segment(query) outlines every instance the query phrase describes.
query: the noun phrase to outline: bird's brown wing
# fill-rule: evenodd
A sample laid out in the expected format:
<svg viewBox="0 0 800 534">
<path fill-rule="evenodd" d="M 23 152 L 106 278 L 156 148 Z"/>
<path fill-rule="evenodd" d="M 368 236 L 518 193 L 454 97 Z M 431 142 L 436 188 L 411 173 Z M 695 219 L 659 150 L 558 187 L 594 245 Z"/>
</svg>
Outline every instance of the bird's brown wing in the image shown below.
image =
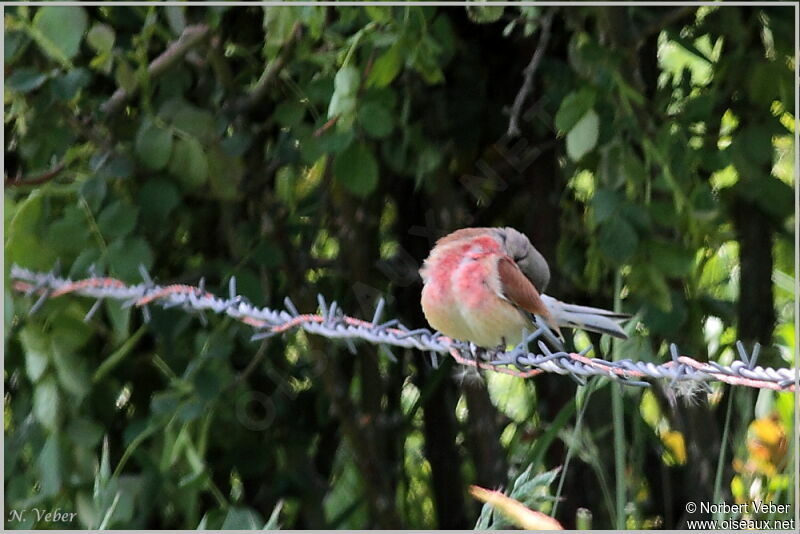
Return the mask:
<svg viewBox="0 0 800 534">
<path fill-rule="evenodd" d="M 518 307 L 543 318 L 552 329 L 561 334 L 552 317 L 549 310 L 542 300 L 538 291 L 531 281 L 527 278 L 514 261 L 507 257 L 501 257 L 498 262 L 498 271 L 501 289 L 506 299 Z"/>
</svg>

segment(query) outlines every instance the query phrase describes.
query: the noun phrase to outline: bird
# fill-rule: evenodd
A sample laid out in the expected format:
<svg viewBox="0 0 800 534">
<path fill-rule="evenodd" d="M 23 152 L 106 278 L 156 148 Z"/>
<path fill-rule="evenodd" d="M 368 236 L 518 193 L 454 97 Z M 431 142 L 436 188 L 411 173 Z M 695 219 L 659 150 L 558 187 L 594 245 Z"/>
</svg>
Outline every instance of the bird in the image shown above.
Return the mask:
<svg viewBox="0 0 800 534">
<path fill-rule="evenodd" d="M 628 319 L 628 315 L 597 308 L 564 303 L 544 293 L 550 280 L 550 268 L 544 257 L 532 244 L 526 235 L 511 227 L 461 228 L 439 239 L 419 270 L 423 283 L 421 302 L 423 312 L 430 326 L 451 338 L 472 343 L 483 348 L 503 347 L 522 342 L 524 333 L 536 331 L 535 319 L 540 318 L 563 340 L 560 328 L 565 327 L 606 334 L 622 339 L 628 337 L 618 322 Z"/>
</svg>

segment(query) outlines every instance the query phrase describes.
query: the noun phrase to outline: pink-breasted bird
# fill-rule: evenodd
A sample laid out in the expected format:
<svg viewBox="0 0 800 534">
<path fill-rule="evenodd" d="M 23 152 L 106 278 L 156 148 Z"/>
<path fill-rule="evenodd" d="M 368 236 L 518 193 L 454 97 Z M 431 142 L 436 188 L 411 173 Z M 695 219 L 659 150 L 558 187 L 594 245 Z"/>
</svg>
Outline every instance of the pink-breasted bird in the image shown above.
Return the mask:
<svg viewBox="0 0 800 534">
<path fill-rule="evenodd" d="M 629 316 L 597 308 L 567 304 L 543 294 L 550 279 L 550 271 L 547 262 L 525 235 L 510 227 L 502 228 L 463 228 L 439 239 L 420 270 L 424 284 L 421 301 L 423 311 L 430 325 L 448 337 L 471 342 L 482 347 L 494 347 L 520 343 L 524 330 L 530 333 L 535 330 L 532 315 L 538 316 L 560 335 L 559 327 L 575 328 L 602 333 L 625 339 L 627 335 L 617 322 Z"/>
</svg>

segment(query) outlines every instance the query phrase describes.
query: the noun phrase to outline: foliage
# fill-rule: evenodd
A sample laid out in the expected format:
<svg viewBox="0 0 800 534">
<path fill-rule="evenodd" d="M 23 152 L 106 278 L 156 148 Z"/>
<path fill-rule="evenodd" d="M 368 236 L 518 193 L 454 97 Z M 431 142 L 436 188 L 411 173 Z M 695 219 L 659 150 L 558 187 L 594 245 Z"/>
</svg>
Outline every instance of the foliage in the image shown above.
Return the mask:
<svg viewBox="0 0 800 534">
<path fill-rule="evenodd" d="M 239 292 L 258 304 L 278 305 L 289 295 L 301 310 L 315 309 L 317 292 L 337 300 L 348 312 L 370 317 L 378 295 L 390 299 L 386 315 L 422 327 L 416 269 L 436 237 L 459 226 L 509 225 L 528 233 L 553 266 L 552 295 L 581 304 L 611 306 L 617 276 L 622 308 L 640 317 L 635 336 L 613 348 L 620 357 L 663 361 L 671 340 L 692 356 L 728 363 L 737 338 L 766 345 L 761 365 L 790 366 L 794 352 L 793 279 L 794 31 L 790 7 L 376 7 L 18 6 L 5 10 L 5 262 L 47 271 L 59 260 L 68 276 L 83 277 L 89 267 L 137 283 L 140 264 L 161 281 L 205 281 L 220 294 L 235 275 Z M 678 400 L 667 386 L 621 392 L 624 412 L 613 422 L 627 450 L 612 441 L 608 384 L 600 384 L 584 408 L 567 378 L 554 376 L 523 382 L 488 376 L 488 389 L 468 371 L 454 375 L 450 360 L 434 370 L 425 356 L 408 350 L 392 361 L 372 346 L 348 348 L 300 334 L 253 343 L 247 327 L 214 317 L 207 326 L 177 310 L 153 310 L 149 324 L 126 307 L 106 302 L 88 323 L 82 322 L 93 303 L 75 298 L 52 299 L 30 316 L 31 301 L 5 286 L 5 511 L 34 507 L 78 512 L 74 525 L 51 525 L 29 515 L 8 527 L 169 528 L 257 528 L 279 524 L 294 528 L 463 528 L 475 524 L 480 510 L 465 491 L 470 483 L 494 489 L 513 480 L 540 480 L 575 453 L 565 477 L 557 519 L 569 529 L 580 506 L 591 509 L 594 527 L 681 525 L 685 501 L 712 500 L 716 462 L 720 450 L 728 453 L 719 470 L 722 492 L 737 499 L 761 488 L 777 501 L 791 503 L 790 464 L 770 436 L 791 435 L 792 407 L 787 395 L 758 392 L 758 425 L 753 430 L 755 392 L 722 390 L 682 393 L 699 399 L 694 407 Z M 542 37 L 541 16 L 555 8 L 552 30 L 523 109 L 521 137 L 505 135 L 524 70 Z M 728 441 L 720 439 L 727 411 L 735 404 Z M 575 345 L 608 347 L 578 333 Z"/>
</svg>

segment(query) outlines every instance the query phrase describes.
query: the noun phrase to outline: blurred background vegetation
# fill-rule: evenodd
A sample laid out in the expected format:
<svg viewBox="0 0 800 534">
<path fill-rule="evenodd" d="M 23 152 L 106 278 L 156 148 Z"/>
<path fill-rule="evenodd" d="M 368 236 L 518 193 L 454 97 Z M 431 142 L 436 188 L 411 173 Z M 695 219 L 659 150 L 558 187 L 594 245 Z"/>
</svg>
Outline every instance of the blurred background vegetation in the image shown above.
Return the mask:
<svg viewBox="0 0 800 534">
<path fill-rule="evenodd" d="M 736 339 L 765 345 L 760 365 L 792 366 L 796 334 L 793 314 L 794 18 L 792 6 L 734 7 L 144 7 L 14 7 L 5 10 L 5 273 L 11 264 L 49 271 L 58 259 L 69 277 L 85 277 L 89 268 L 138 284 L 140 263 L 159 281 L 195 283 L 202 277 L 219 294 L 235 274 L 239 291 L 255 303 L 279 308 L 287 295 L 304 311 L 315 310 L 317 293 L 338 301 L 349 314 L 370 317 L 379 296 L 389 299 L 387 313 L 412 328 L 426 326 L 419 304 L 418 268 L 436 237 L 463 226 L 513 226 L 528 234 L 552 265 L 550 293 L 565 301 L 623 309 L 639 315 L 634 337 L 613 347 L 578 334 L 575 345 L 594 342 L 598 356 L 664 362 L 669 341 L 697 359 L 731 363 Z M 422 353 L 395 351 L 396 364 L 375 346 L 360 344 L 355 355 L 339 344 L 299 333 L 252 343 L 250 327 L 214 316 L 206 326 L 182 311 L 153 309 L 151 322 L 118 303 L 106 302 L 89 323 L 81 321 L 93 302 L 76 296 L 54 299 L 29 316 L 32 299 L 14 293 L 5 282 L 5 514 L 7 527 L 210 528 L 403 528 L 471 528 L 482 510 L 467 486 L 501 488 L 574 529 L 579 516 L 597 528 L 681 527 L 687 501 L 792 501 L 793 396 L 719 385 L 677 393 L 666 384 L 624 389 L 602 380 L 579 387 L 566 376 L 544 376 L 528 380 L 461 369 L 448 359 L 435 369 Z M 36 507 L 78 512 L 72 524 L 9 520 L 9 511 Z M 486 509 L 480 526 L 508 525 Z"/>
</svg>

